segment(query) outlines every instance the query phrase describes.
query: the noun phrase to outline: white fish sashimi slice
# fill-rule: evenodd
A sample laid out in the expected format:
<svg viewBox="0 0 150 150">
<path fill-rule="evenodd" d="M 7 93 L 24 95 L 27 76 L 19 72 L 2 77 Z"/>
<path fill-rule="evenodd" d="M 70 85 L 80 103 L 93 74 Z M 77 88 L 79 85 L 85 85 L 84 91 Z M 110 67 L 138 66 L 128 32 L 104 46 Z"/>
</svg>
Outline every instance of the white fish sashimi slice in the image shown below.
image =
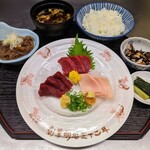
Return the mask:
<svg viewBox="0 0 150 150">
<path fill-rule="evenodd" d="M 108 78 L 101 76 L 99 77 L 94 77 L 94 78 L 97 82 L 99 85 L 99 90 L 100 92 L 96 95 L 98 96 L 105 97 L 103 98 L 113 99 L 113 91 L 110 83 L 108 79 Z"/>
<path fill-rule="evenodd" d="M 96 96 L 99 96 L 106 99 L 113 99 L 113 93 L 111 85 L 108 79 L 108 78 L 101 76 L 95 76 L 88 74 L 81 74 L 81 79 L 79 83 L 81 91 L 84 93 L 91 91 L 94 92 Z"/>
</svg>

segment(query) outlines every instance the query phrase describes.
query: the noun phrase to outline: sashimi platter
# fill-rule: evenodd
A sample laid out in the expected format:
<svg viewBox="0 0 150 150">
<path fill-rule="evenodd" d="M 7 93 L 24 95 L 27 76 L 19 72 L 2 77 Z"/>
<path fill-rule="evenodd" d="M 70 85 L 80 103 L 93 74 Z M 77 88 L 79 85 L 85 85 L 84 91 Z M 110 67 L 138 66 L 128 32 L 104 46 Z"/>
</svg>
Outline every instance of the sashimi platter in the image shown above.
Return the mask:
<svg viewBox="0 0 150 150">
<path fill-rule="evenodd" d="M 22 116 L 32 130 L 44 139 L 58 145 L 70 147 L 83 147 L 92 145 L 98 143 L 107 139 L 118 131 L 125 122 L 129 115 L 133 104 L 133 83 L 129 72 L 123 61 L 109 48 L 97 42 L 80 38 L 79 39 L 78 35 L 74 38 L 64 39 L 52 42 L 44 46 L 34 53 L 34 54 L 24 65 L 18 77 L 16 91 L 17 103 Z"/>
</svg>

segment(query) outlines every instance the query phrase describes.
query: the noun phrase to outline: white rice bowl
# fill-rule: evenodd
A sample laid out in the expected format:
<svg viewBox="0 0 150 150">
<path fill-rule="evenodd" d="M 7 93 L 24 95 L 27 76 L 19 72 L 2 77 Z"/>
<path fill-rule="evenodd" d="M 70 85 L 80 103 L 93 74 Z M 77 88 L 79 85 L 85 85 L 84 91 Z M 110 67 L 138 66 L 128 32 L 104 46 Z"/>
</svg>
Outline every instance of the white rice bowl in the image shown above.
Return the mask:
<svg viewBox="0 0 150 150">
<path fill-rule="evenodd" d="M 112 10 L 108 10 L 104 8 L 101 10 L 95 10 L 91 9 L 89 13 L 86 13 L 83 19 L 82 25 L 85 29 L 87 31 L 93 34 L 101 36 L 117 36 L 124 32 L 125 28 L 125 26 L 122 19 L 122 15 L 117 12 L 119 11 Z"/>
<path fill-rule="evenodd" d="M 121 6 L 112 3 L 104 2 L 98 2 L 94 3 L 91 3 L 83 6 L 76 12 L 75 19 L 76 22 L 78 27 L 82 30 L 81 31 L 91 38 L 96 39 L 94 40 L 108 41 L 112 41 L 124 37 L 122 36 L 126 36 L 133 28 L 135 24 L 133 15 L 126 9 Z M 89 15 L 89 13 L 92 13 L 92 15 Z M 100 16 L 99 14 L 100 12 Z M 84 22 L 83 20 L 84 18 Z"/>
</svg>

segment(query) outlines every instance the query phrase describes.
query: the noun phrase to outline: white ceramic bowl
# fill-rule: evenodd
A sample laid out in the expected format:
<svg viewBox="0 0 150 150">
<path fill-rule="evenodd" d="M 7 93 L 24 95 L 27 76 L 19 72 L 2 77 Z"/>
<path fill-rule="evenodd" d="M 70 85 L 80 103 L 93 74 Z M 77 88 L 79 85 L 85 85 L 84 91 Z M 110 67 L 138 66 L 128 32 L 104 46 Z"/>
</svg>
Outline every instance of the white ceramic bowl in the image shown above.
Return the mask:
<svg viewBox="0 0 150 150">
<path fill-rule="evenodd" d="M 125 49 L 126 49 L 128 44 L 131 43 L 132 43 L 134 48 L 137 50 L 142 50 L 148 52 L 150 52 L 150 40 L 146 39 L 147 38 L 137 37 L 130 37 L 123 41 L 120 47 L 120 52 L 123 59 L 127 65 L 137 70 L 150 70 L 150 65 L 142 65 L 132 61 L 128 58 L 125 55 Z"/>
<path fill-rule="evenodd" d="M 131 78 L 132 76 L 133 83 L 134 81 L 137 77 L 138 75 L 140 77 L 147 82 L 149 82 L 150 84 L 150 72 L 148 71 L 137 71 L 133 73 L 132 72 Z M 139 96 L 134 92 L 134 96 L 136 100 L 140 101 L 140 102 L 145 104 L 150 105 L 150 99 L 145 100 Z"/>
<path fill-rule="evenodd" d="M 76 14 L 75 17 L 76 22 L 80 29 L 88 36 L 94 39 L 104 41 L 112 41 L 120 38 L 128 34 L 133 28 L 135 24 L 133 15 L 127 10 L 124 8 L 120 6 L 113 3 L 103 2 L 98 2 L 94 3 L 91 3 L 84 6 L 79 9 Z M 116 11 L 120 14 L 122 15 L 122 19 L 125 26 L 125 31 L 119 35 L 117 36 L 99 36 L 91 33 L 85 30 L 82 24 L 83 19 L 85 15 L 85 14 L 89 13 L 91 9 L 92 9 L 97 11 L 102 9 L 104 8 L 108 10 L 111 10 Z"/>
<path fill-rule="evenodd" d="M 37 34 L 32 31 L 28 29 L 15 28 L 15 27 L 10 26 L 7 24 L 3 22 L 0 22 L 0 40 L 4 40 L 7 36 L 9 34 L 13 32 L 14 32 L 18 35 L 23 36 L 28 36 L 26 35 L 33 37 L 34 41 L 34 47 L 28 54 L 21 57 L 17 59 L 9 60 L 4 60 L 0 59 L 0 63 L 9 64 L 16 64 L 21 62 L 27 59 L 28 58 L 38 49 L 39 45 L 39 38 Z"/>
</svg>

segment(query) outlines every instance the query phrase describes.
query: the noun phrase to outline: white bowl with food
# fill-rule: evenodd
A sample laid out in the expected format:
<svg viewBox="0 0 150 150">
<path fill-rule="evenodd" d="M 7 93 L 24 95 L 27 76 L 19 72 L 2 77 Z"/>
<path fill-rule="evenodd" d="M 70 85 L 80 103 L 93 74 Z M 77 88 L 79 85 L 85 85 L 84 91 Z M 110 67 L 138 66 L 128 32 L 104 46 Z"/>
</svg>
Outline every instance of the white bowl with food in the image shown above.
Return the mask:
<svg viewBox="0 0 150 150">
<path fill-rule="evenodd" d="M 94 39 L 104 41 L 110 41 L 115 40 L 127 35 L 133 28 L 135 24 L 133 15 L 126 9 L 121 6 L 118 5 L 113 3 L 103 2 L 94 2 L 96 3 L 91 3 L 84 6 L 79 9 L 76 14 L 75 17 L 76 22 L 80 29 L 88 36 Z"/>
<path fill-rule="evenodd" d="M 150 72 L 148 71 L 137 71 L 133 73 L 132 73 L 131 77 L 132 77 L 134 88 L 134 95 L 135 99 L 142 103 L 149 105 L 150 105 Z"/>
<path fill-rule="evenodd" d="M 127 65 L 137 70 L 150 70 L 150 40 L 146 39 L 147 38 L 137 37 L 131 37 L 123 41 L 120 47 L 120 52 L 123 59 Z"/>
<path fill-rule="evenodd" d="M 0 22 L 0 63 L 7 64 L 16 64 L 26 60 L 28 58 L 38 49 L 39 45 L 39 38 L 37 34 L 32 31 L 28 29 L 24 29 L 18 28 L 13 27 L 3 22 Z"/>
</svg>

